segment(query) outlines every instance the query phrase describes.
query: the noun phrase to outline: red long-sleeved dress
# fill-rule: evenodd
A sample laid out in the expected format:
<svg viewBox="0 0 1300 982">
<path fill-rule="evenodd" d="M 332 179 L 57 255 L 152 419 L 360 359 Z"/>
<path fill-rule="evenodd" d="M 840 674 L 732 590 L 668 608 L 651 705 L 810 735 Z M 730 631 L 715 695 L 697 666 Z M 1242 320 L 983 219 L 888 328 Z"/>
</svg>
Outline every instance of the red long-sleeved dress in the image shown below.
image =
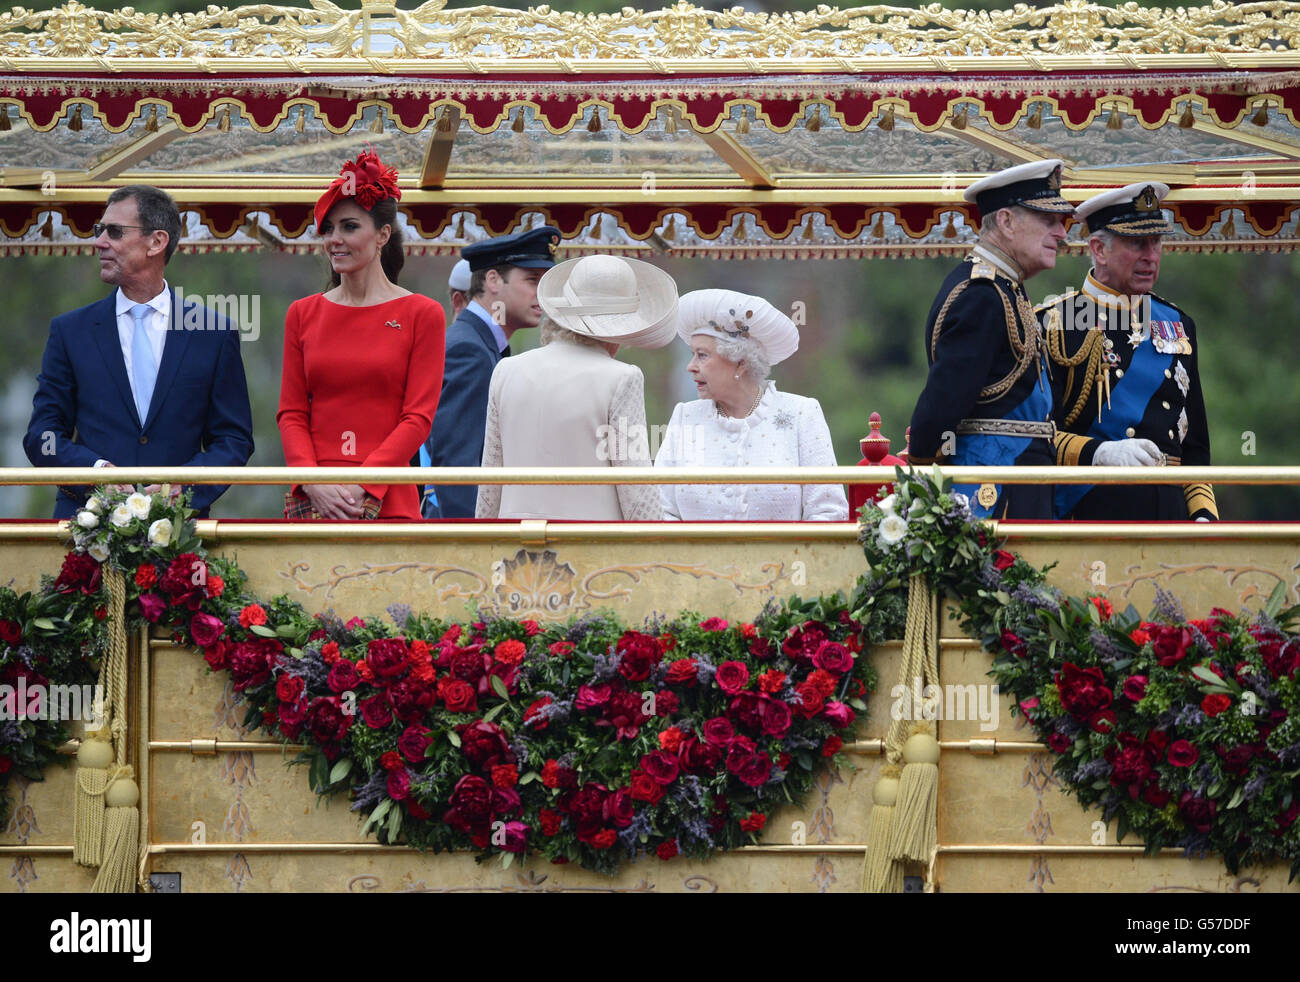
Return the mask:
<svg viewBox="0 0 1300 982">
<path fill-rule="evenodd" d="M 295 301 L 287 311 L 280 403 L 277 420 L 288 467 L 406 466 L 428 436 L 440 396 L 444 363 L 445 317 L 440 304 L 416 293 L 365 308 L 335 304 L 319 294 Z M 382 502 L 379 518 L 420 518 L 418 485 L 362 486 Z M 300 485 L 292 493 L 305 498 Z"/>
</svg>

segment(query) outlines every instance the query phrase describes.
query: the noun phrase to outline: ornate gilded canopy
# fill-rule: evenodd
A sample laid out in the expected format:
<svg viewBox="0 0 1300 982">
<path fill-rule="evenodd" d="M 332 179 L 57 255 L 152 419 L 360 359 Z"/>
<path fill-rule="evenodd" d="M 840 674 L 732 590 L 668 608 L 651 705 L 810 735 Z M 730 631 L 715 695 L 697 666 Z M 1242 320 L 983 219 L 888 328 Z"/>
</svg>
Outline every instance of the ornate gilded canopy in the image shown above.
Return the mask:
<svg viewBox="0 0 1300 982">
<path fill-rule="evenodd" d="M 562 228 L 568 248 L 750 257 L 870 256 L 953 252 L 973 241 L 974 210 L 961 199 L 964 187 L 990 170 L 1049 156 L 1066 160 L 1065 196 L 1080 201 L 1099 190 L 1150 178 L 1174 188 L 1163 204 L 1179 231 L 1174 249 L 1291 249 L 1300 219 L 1300 2 L 1222 3 L 1190 8 L 1103 7 L 1078 1 L 993 12 L 878 6 L 781 14 L 706 11 L 683 2 L 662 10 L 601 15 L 480 7 L 449 10 L 436 0 L 409 11 L 368 1 L 355 11 L 317 0 L 308 8 L 262 5 L 165 16 L 88 8 L 73 0 L 60 8 L 0 13 L 0 251 L 84 251 L 111 188 L 140 181 L 168 188 L 188 214 L 185 249 L 311 249 L 311 204 L 343 160 L 370 143 L 403 174 L 403 220 L 414 251 L 450 252 L 473 240 L 546 220 Z"/>
</svg>

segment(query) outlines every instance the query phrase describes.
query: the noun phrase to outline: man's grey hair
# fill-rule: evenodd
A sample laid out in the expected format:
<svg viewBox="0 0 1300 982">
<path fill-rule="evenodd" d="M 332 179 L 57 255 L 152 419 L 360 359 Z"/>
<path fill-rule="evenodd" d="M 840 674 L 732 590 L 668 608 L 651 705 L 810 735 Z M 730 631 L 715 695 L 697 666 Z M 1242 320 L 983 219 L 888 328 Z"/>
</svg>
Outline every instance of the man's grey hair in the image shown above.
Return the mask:
<svg viewBox="0 0 1300 982">
<path fill-rule="evenodd" d="M 1114 246 L 1116 238 L 1116 233 L 1104 228 L 1091 232 L 1088 237 L 1089 241 L 1095 240 L 1099 242 L 1104 248 L 1108 250 Z"/>
<path fill-rule="evenodd" d="M 164 265 L 170 260 L 180 242 L 181 234 L 181 222 L 178 210 L 172 198 L 166 192 L 148 185 L 130 185 L 115 190 L 108 196 L 106 205 L 111 205 L 130 198 L 136 202 L 139 223 L 145 229 L 141 233 L 146 235 L 151 231 L 160 230 L 168 233 L 168 242 L 164 256 Z"/>
<path fill-rule="evenodd" d="M 545 317 L 539 326 L 539 345 L 544 346 L 555 341 L 561 341 L 598 347 L 602 346 L 610 340 L 579 333 L 564 327 Z"/>
<path fill-rule="evenodd" d="M 761 383 L 767 379 L 772 369 L 762 345 L 750 338 L 735 338 L 726 340 L 716 339 L 716 353 L 724 359 L 738 364 L 743 363 L 748 374 L 753 381 Z"/>
</svg>

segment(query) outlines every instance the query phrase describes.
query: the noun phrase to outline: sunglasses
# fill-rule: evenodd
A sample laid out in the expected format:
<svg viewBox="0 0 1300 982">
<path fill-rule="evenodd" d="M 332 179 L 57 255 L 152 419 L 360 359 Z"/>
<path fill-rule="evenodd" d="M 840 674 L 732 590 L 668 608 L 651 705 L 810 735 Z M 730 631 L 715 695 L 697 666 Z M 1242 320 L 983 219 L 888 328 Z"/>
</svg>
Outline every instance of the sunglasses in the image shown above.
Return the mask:
<svg viewBox="0 0 1300 982">
<path fill-rule="evenodd" d="M 138 229 L 144 231 L 155 231 L 146 227 L 113 223 L 96 223 L 91 227 L 95 238 L 99 237 L 107 231 L 109 238 L 115 241 L 119 240 L 123 237 L 125 229 L 132 228 Z"/>
</svg>

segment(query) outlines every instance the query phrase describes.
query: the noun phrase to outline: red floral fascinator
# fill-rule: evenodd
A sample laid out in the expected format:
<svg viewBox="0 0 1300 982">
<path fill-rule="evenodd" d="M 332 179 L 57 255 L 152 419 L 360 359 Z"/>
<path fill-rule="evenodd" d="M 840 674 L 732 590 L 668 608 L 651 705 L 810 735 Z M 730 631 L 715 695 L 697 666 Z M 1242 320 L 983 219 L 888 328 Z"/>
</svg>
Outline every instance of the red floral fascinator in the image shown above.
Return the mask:
<svg viewBox="0 0 1300 982">
<path fill-rule="evenodd" d="M 343 197 L 353 197 L 358 205 L 369 212 L 378 202 L 387 198 L 401 199 L 401 191 L 397 183 L 397 171 L 392 167 L 385 165 L 373 150 L 365 150 L 359 155 L 356 161 L 345 161 L 338 176 L 318 200 L 314 209 L 314 217 L 318 229 L 331 208 Z"/>
</svg>

